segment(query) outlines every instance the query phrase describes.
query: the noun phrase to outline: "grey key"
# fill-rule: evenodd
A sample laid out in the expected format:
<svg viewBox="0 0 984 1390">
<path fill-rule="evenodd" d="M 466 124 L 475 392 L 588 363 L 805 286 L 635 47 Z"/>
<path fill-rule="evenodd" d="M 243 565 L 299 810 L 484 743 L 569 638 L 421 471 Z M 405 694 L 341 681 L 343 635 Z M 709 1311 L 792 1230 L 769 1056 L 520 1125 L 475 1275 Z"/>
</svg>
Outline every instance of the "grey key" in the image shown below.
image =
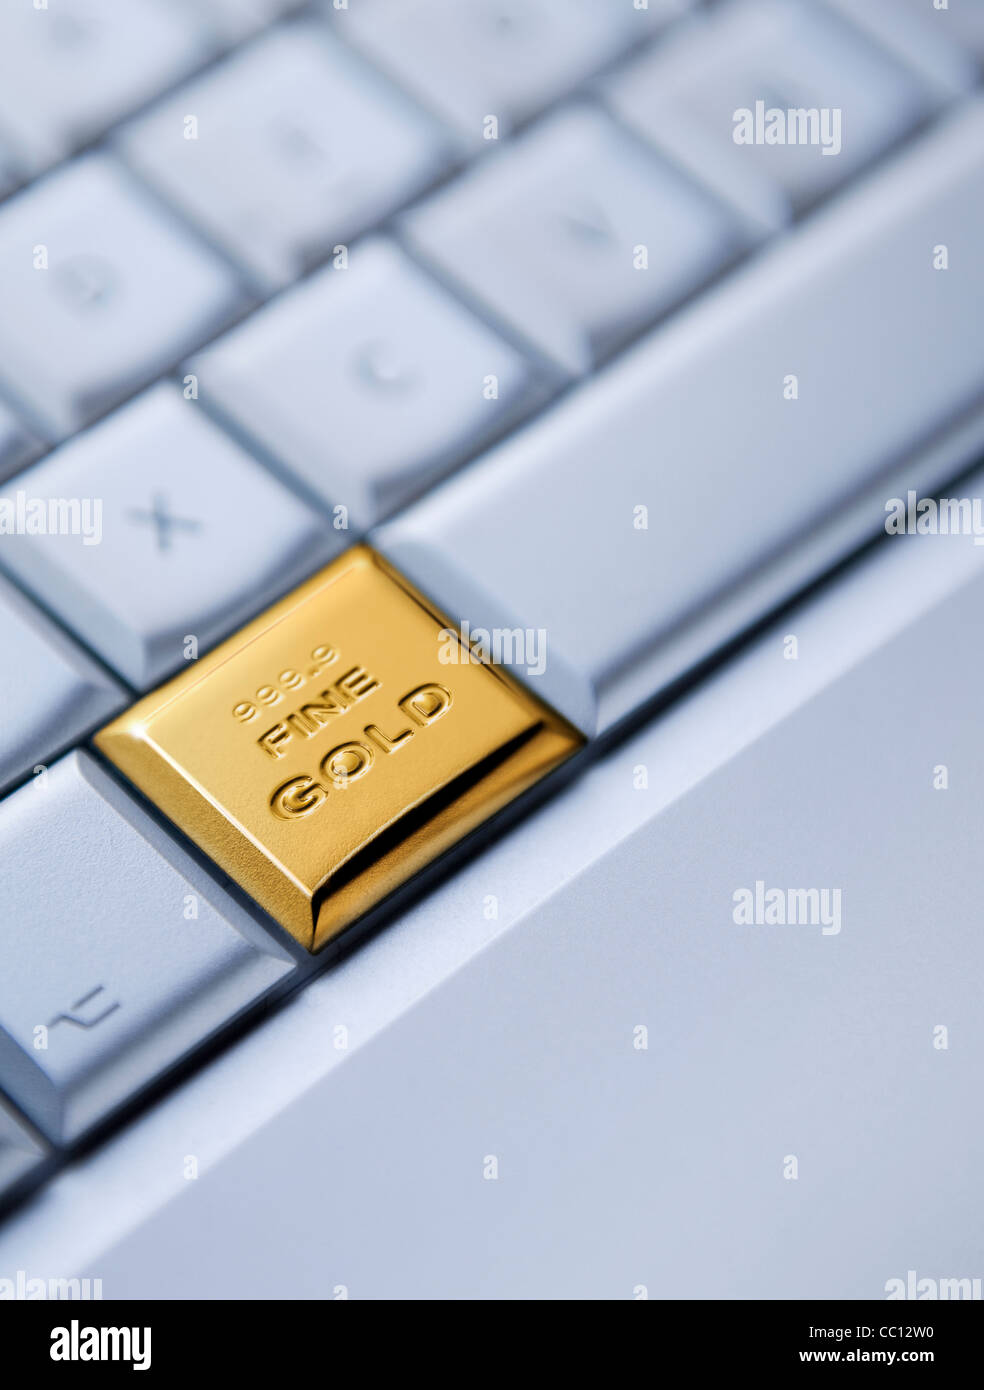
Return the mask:
<svg viewBox="0 0 984 1390">
<path fill-rule="evenodd" d="M 0 1100 L 0 1199 L 41 1162 L 45 1155 L 45 1149 L 13 1111 Z"/>
<path fill-rule="evenodd" d="M 38 442 L 5 404 L 0 400 L 0 483 L 30 460 L 39 448 Z"/>
<path fill-rule="evenodd" d="M 0 208 L 0 375 L 38 415 L 53 439 L 75 431 L 172 365 L 184 353 L 210 337 L 243 307 L 244 296 L 230 270 L 147 198 L 110 159 L 93 155 L 66 167 Z"/>
<path fill-rule="evenodd" d="M 439 174 L 451 152 L 438 124 L 422 114 L 339 43 L 313 25 L 284 26 L 245 49 L 136 123 L 122 138 L 126 157 L 230 254 L 268 285 L 283 285 L 368 226 L 379 221 Z"/>
<path fill-rule="evenodd" d="M 551 118 L 410 213 L 403 227 L 412 245 L 566 372 L 585 373 L 706 280 L 744 245 L 740 226 L 723 207 L 619 131 L 603 113 L 576 107 Z"/>
<path fill-rule="evenodd" d="M 768 232 L 831 191 L 902 136 L 931 111 L 935 99 L 926 85 L 824 9 L 801 0 L 736 0 L 678 32 L 611 81 L 608 90 L 613 109 L 663 151 L 740 208 L 752 226 Z M 790 109 L 806 113 L 796 131 L 784 117 Z M 767 124 L 787 142 L 765 144 Z M 735 114 L 744 111 L 752 115 L 747 131 Z M 770 110 L 783 113 L 783 127 L 767 118 Z M 735 135 L 747 135 L 754 143 L 736 143 Z"/>
<path fill-rule="evenodd" d="M 546 416 L 376 534 L 378 546 L 445 610 L 476 627 L 546 630 L 546 673 L 535 685 L 586 731 L 607 728 L 883 525 L 883 501 L 924 467 L 923 447 L 964 412 L 981 405 L 984 392 L 984 343 L 979 314 L 984 282 L 984 103 L 978 101 L 942 124 L 878 177 L 812 220 Z M 979 409 L 970 421 L 961 459 L 947 463 L 954 471 L 984 445 Z M 948 246 L 949 270 L 934 270 L 934 246 Z"/>
<path fill-rule="evenodd" d="M 333 508 L 335 526 L 346 518 L 355 533 L 395 508 L 460 461 L 541 398 L 541 390 L 525 361 L 386 241 L 375 241 L 355 246 L 346 271 L 328 267 L 257 314 L 191 363 L 204 398 L 218 404 L 316 495 Z"/>
<path fill-rule="evenodd" d="M 127 701 L 123 690 L 28 600 L 0 577 L 0 748 L 0 792 L 31 771 L 41 773 L 48 762 L 123 708 Z M 0 561 L 6 556 L 11 535 L 0 533 Z M 0 514 L 0 527 L 7 520 Z"/>
<path fill-rule="evenodd" d="M 560 97 L 660 21 L 680 13 L 687 4 L 652 0 L 647 11 L 637 11 L 629 1 L 613 5 L 603 0 L 363 0 L 337 15 L 337 31 L 351 38 L 418 97 L 444 117 L 470 146 L 482 146 L 491 135 L 490 117 L 495 119 L 498 138 L 506 134 L 513 126 Z"/>
<path fill-rule="evenodd" d="M 345 540 L 206 417 L 200 406 L 169 384 L 161 384 L 21 475 L 17 486 L 41 498 L 95 496 L 102 503 L 98 543 L 84 546 L 75 535 L 53 534 L 3 537 L 0 556 L 11 571 L 131 684 L 143 690 L 208 647 L 319 566 Z"/>
<path fill-rule="evenodd" d="M 0 127 L 6 127 L 37 170 L 58 160 L 173 83 L 207 55 L 200 24 L 165 0 L 54 0 L 42 8 L 26 0 L 12 0 L 0 7 Z"/>
<path fill-rule="evenodd" d="M 0 849 L 6 870 L 0 883 L 0 1085 L 53 1142 L 72 1141 L 252 1003 L 293 968 L 289 956 L 84 753 L 72 753 L 50 770 L 44 785 L 25 787 L 0 804 Z"/>
<path fill-rule="evenodd" d="M 833 9 L 918 73 L 932 88 L 942 103 L 969 90 L 977 81 L 978 67 L 973 54 L 965 42 L 966 35 L 961 28 L 968 16 L 980 16 L 979 52 L 984 53 L 984 9 L 978 0 L 951 0 L 947 11 L 935 10 L 932 0 L 862 0 L 823 0 L 824 4 Z"/>
</svg>

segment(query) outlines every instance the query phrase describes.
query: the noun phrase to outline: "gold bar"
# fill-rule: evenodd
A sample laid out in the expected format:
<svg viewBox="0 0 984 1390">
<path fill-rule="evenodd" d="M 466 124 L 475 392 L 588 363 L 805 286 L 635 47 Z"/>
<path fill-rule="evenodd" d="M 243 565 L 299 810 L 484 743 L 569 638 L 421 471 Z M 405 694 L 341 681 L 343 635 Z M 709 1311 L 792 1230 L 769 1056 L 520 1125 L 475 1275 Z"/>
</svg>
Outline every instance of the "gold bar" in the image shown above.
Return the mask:
<svg viewBox="0 0 984 1390">
<path fill-rule="evenodd" d="M 579 733 L 502 671 L 477 661 L 441 614 L 373 550 L 359 545 L 320 572 L 195 664 L 142 700 L 96 735 L 96 745 L 145 795 L 308 950 L 317 950 L 403 882 L 570 755 L 584 741 Z"/>
</svg>

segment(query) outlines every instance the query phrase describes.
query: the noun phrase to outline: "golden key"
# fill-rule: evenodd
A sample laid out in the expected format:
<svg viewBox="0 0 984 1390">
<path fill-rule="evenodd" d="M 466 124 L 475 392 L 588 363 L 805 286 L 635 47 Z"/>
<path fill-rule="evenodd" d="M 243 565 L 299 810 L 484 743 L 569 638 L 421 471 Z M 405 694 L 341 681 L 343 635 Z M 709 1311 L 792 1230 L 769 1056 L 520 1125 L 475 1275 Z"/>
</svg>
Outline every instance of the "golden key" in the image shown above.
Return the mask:
<svg viewBox="0 0 984 1390">
<path fill-rule="evenodd" d="M 564 760 L 584 741 L 578 732 L 509 676 L 476 658 L 443 616 L 372 549 L 362 546 L 350 550 L 191 667 L 143 699 L 97 734 L 96 744 L 140 790 L 308 950 L 317 950 L 416 872 Z"/>
</svg>

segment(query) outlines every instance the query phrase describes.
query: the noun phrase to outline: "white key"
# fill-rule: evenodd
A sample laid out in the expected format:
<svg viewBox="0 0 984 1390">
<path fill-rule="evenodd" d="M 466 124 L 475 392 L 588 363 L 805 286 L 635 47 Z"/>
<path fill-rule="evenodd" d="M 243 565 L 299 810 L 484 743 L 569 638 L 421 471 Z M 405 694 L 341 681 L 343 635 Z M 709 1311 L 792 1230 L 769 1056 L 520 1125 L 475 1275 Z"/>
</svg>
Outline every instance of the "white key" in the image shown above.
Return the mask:
<svg viewBox="0 0 984 1390">
<path fill-rule="evenodd" d="M 224 43 L 237 42 L 273 23 L 278 19 L 301 7 L 305 0 L 180 0 L 195 14 L 197 21 L 219 36 Z"/>
<path fill-rule="evenodd" d="M 345 271 L 327 267 L 248 320 L 192 362 L 203 398 L 218 404 L 315 495 L 335 510 L 334 524 L 350 523 L 349 539 L 459 463 L 542 398 L 542 390 L 525 361 L 386 241 L 357 244 Z"/>
<path fill-rule="evenodd" d="M 886 499 L 943 482 L 984 450 L 984 341 L 980 313 L 984 282 L 984 100 L 946 121 L 872 180 L 819 215 L 524 431 L 377 533 L 376 544 L 446 611 L 474 627 L 546 631 L 546 668 L 532 684 L 588 733 L 610 727 L 884 526 Z M 958 457 L 924 451 L 967 413 Z M 949 270 L 934 270 L 934 246 L 948 246 Z"/>
<path fill-rule="evenodd" d="M 44 1157 L 44 1148 L 11 1109 L 0 1100 L 0 1200 L 14 1188 Z"/>
<path fill-rule="evenodd" d="M 31 772 L 39 773 L 70 744 L 77 742 L 124 707 L 127 698 L 122 688 L 5 579 L 0 580 L 0 792 Z M 5 519 L 0 508 L 0 559 L 6 559 L 11 536 L 3 531 Z"/>
<path fill-rule="evenodd" d="M 0 483 L 29 461 L 39 448 L 38 443 L 4 403 L 0 400 Z"/>
<path fill-rule="evenodd" d="M 823 0 L 922 74 L 937 90 L 942 101 L 970 89 L 978 79 L 979 59 L 984 58 L 984 7 L 979 0 L 948 0 L 947 9 L 938 9 L 931 0 Z"/>
<path fill-rule="evenodd" d="M 679 31 L 608 83 L 609 98 L 615 111 L 655 144 L 741 210 L 753 228 L 768 232 L 828 193 L 905 134 L 932 109 L 934 99 L 927 86 L 821 7 L 798 0 L 735 0 Z M 816 111 L 804 129 L 812 143 L 764 143 L 768 111 Z M 754 143 L 736 143 L 735 134 L 746 134 L 735 118 L 738 111 L 749 111 L 758 125 L 748 131 Z"/>
<path fill-rule="evenodd" d="M 338 32 L 348 36 L 457 130 L 467 145 L 480 147 L 493 136 L 489 118 L 494 118 L 497 137 L 564 94 L 650 28 L 653 19 L 661 20 L 679 13 L 687 5 L 653 0 L 649 12 L 636 11 L 629 0 L 614 5 L 606 0 L 360 0 L 336 15 Z"/>
<path fill-rule="evenodd" d="M 102 503 L 100 543 L 85 547 L 72 535 L 29 535 L 1 538 L 0 556 L 11 570 L 132 685 L 144 690 L 237 627 L 325 561 L 342 538 L 206 417 L 199 405 L 163 383 L 21 475 L 17 485 L 37 497 L 96 496 Z"/>
<path fill-rule="evenodd" d="M 49 165 L 96 136 L 120 118 L 164 90 L 208 55 L 201 29 L 190 13 L 162 0 L 51 0 L 43 9 L 26 0 L 6 0 L 0 8 L 0 124 L 27 153 L 35 169 Z"/>
<path fill-rule="evenodd" d="M 50 770 L 44 786 L 27 785 L 0 804 L 0 853 L 6 868 L 0 884 L 0 981 L 0 1085 L 51 1140 L 60 1144 L 75 1138 L 212 1035 L 293 969 L 289 955 L 84 753 L 72 753 Z"/>
<path fill-rule="evenodd" d="M 443 169 L 450 152 L 440 128 L 327 34 L 310 25 L 281 28 L 237 54 L 136 123 L 122 137 L 124 153 L 136 168 L 267 286 L 285 285 L 328 253 L 405 202 Z"/>
<path fill-rule="evenodd" d="M 74 432 L 171 366 L 183 353 L 205 341 L 241 309 L 245 298 L 230 269 L 145 196 L 110 158 L 92 155 L 64 168 L 0 208 L 0 376 L 35 411 L 53 440 Z"/>
<path fill-rule="evenodd" d="M 622 134 L 604 114 L 576 107 L 547 120 L 408 215 L 403 225 L 414 247 L 464 286 L 466 291 L 567 372 L 585 373 L 712 275 L 744 242 L 737 222 L 709 196 Z"/>
</svg>

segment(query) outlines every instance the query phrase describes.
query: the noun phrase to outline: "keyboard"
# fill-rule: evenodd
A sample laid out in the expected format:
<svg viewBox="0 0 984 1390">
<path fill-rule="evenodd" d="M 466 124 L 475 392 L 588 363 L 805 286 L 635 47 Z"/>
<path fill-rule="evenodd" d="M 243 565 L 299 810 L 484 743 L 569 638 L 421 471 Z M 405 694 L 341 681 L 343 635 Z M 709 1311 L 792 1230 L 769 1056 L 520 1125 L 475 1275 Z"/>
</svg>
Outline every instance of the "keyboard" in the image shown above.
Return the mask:
<svg viewBox="0 0 984 1390">
<path fill-rule="evenodd" d="M 331 986 L 334 975 L 519 835 L 518 881 L 554 881 L 529 829 L 653 730 L 660 751 L 630 773 L 641 787 L 672 754 L 659 730 L 764 630 L 886 536 L 886 499 L 937 496 L 984 455 L 984 9 L 968 0 L 937 10 L 929 0 L 320 0 L 52 0 L 0 12 L 0 923 L 0 1203 L 18 1221 L 183 1086 L 255 1053 L 262 1026 Z M 693 848 L 718 811 L 691 798 L 619 849 L 686 904 L 713 876 Z M 482 933 L 445 948 L 467 994 L 438 1013 L 447 1032 L 480 1006 Z M 571 918 L 630 912 L 611 867 L 563 889 Z M 909 582 L 892 679 L 904 690 L 903 653 L 935 633 Z M 796 660 L 796 639 L 776 677 L 759 674 L 734 716 L 747 734 Z M 741 804 L 725 747 L 706 752 L 707 802 Z M 941 597 L 971 582 L 975 539 L 946 551 Z M 797 756 L 770 727 L 753 776 L 770 778 Z M 406 1034 L 407 1057 L 427 1048 L 410 994 L 386 1016 Z M 830 705 L 797 733 L 796 750 L 830 744 Z M 586 868 L 614 845 L 600 824 L 571 853 Z M 559 905 L 537 948 L 544 976 L 565 934 Z M 568 983 L 582 999 L 601 958 Z M 496 923 L 503 889 L 488 889 L 485 922 Z M 501 989 L 526 968 L 503 954 Z M 397 1102 L 394 1081 L 366 1082 Z M 545 857 L 565 863 L 563 833 Z"/>
</svg>

